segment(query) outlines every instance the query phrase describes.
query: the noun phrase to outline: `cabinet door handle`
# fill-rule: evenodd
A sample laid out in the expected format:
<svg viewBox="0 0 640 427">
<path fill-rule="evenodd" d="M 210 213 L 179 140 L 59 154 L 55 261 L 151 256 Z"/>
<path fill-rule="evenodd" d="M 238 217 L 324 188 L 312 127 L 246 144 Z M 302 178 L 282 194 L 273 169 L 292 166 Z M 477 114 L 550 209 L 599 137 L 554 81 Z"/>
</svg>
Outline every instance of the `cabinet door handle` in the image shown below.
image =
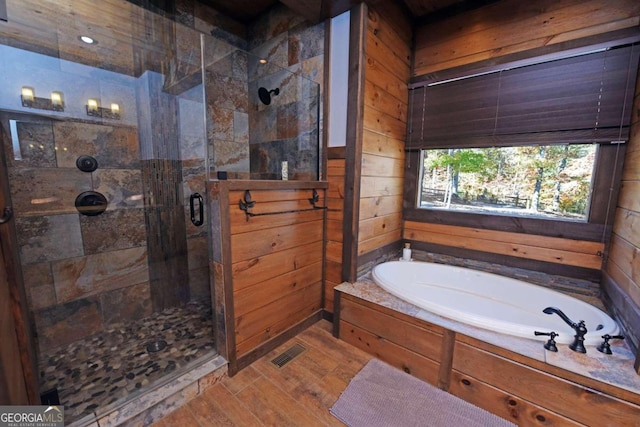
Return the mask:
<svg viewBox="0 0 640 427">
<path fill-rule="evenodd" d="M 13 214 L 12 208 L 9 206 L 8 206 L 4 208 L 2 216 L 0 218 L 0 224 L 3 224 L 7 222 L 12 218 Z"/>
<path fill-rule="evenodd" d="M 204 215 L 203 208 L 204 210 L 203 200 L 202 196 L 198 193 L 193 193 L 190 197 L 190 213 L 192 223 L 196 226 L 202 226 L 204 221 L 203 216 Z M 198 213 L 199 213 L 197 220 L 196 218 L 195 207 L 195 203 L 194 203 L 197 198 L 199 205 Z"/>
</svg>

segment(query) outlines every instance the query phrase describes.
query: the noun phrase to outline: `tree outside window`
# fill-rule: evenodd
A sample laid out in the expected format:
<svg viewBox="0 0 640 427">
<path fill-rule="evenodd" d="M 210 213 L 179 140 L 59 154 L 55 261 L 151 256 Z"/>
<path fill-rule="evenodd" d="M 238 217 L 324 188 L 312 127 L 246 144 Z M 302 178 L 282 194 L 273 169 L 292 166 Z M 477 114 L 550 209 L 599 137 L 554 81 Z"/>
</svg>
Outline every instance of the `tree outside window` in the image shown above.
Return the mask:
<svg viewBox="0 0 640 427">
<path fill-rule="evenodd" d="M 422 208 L 544 218 L 562 219 L 587 222 L 597 144 L 562 145 L 439 149 L 423 150 L 421 189 L 418 206 Z"/>
</svg>

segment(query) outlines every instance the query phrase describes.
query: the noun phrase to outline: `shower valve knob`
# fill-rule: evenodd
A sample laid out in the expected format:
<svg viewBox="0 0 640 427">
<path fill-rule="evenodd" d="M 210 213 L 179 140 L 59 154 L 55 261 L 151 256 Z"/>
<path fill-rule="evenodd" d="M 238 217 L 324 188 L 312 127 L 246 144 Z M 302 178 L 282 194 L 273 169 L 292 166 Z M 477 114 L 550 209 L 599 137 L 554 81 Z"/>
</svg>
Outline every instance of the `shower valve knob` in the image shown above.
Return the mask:
<svg viewBox="0 0 640 427">
<path fill-rule="evenodd" d="M 91 172 L 95 171 L 98 167 L 98 162 L 94 157 L 86 155 L 78 157 L 76 161 L 76 165 L 78 169 L 84 172 Z"/>
</svg>

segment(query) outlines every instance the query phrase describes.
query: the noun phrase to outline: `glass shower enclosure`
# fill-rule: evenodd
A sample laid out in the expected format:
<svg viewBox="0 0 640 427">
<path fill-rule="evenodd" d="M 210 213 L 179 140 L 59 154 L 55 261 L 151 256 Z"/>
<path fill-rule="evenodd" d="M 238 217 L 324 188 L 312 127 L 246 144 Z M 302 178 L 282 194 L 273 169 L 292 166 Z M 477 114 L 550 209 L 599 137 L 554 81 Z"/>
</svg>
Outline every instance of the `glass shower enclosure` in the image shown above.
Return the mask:
<svg viewBox="0 0 640 427">
<path fill-rule="evenodd" d="M 8 179 L 19 255 L 38 365 L 37 372 L 42 401 L 64 404 L 67 423 L 98 416 L 217 355 L 214 339 L 213 286 L 209 269 L 211 240 L 205 184 L 209 179 L 314 180 L 319 179 L 320 85 L 304 77 L 299 66 L 288 69 L 280 54 L 269 54 L 269 43 L 250 52 L 228 40 L 203 33 L 122 0 L 73 0 L 62 4 L 53 0 L 7 0 L 8 22 L 0 22 L 0 179 Z"/>
<path fill-rule="evenodd" d="M 178 374 L 215 354 L 208 262 L 208 226 L 203 209 L 208 160 L 200 33 L 126 2 L 75 1 L 62 7 L 58 2 L 8 0 L 8 23 L 0 23 L 0 134 L 4 159 L 2 179 L 8 178 L 15 217 L 14 223 L 37 356 L 39 385 L 43 400 L 65 405 L 65 421 L 72 422 L 107 409 L 141 393 L 161 379 Z"/>
</svg>

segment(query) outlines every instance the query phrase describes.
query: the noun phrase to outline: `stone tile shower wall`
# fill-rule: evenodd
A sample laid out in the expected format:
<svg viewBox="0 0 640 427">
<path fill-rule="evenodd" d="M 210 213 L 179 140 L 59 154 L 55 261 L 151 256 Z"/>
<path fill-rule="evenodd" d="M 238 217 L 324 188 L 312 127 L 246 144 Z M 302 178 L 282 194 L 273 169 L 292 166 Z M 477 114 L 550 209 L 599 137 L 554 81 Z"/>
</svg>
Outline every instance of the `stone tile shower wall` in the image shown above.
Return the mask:
<svg viewBox="0 0 640 427">
<path fill-rule="evenodd" d="M 250 104 L 249 115 L 249 134 L 251 173 L 252 179 L 281 179 L 281 161 L 288 161 L 289 179 L 310 180 L 318 179 L 318 164 L 320 133 L 320 90 L 323 80 L 324 64 L 324 23 L 311 24 L 282 5 L 277 5 L 257 20 L 249 29 L 249 52 L 254 56 L 249 62 L 248 87 Z M 257 91 L 261 86 L 269 90 L 279 88 L 279 95 L 273 96 L 271 104 L 267 106 L 260 102 Z M 261 65 L 255 58 L 265 58 L 268 62 Z"/>
<path fill-rule="evenodd" d="M 17 229 L 26 290 L 38 333 L 38 345 L 41 352 L 65 345 L 111 326 L 147 316 L 151 313 L 150 291 L 145 228 L 145 217 L 137 131 L 136 127 L 95 124 L 68 121 L 64 122 L 33 118 L 16 123 L 21 146 L 22 160 L 14 160 L 7 119 L 2 121 L 4 147 L 9 169 L 12 199 L 15 208 Z M 78 214 L 73 203 L 77 195 L 88 190 L 100 191 L 110 201 L 107 211 L 100 215 L 91 217 Z M 74 163 L 79 155 L 93 155 L 98 160 L 99 168 L 91 173 L 80 171 Z"/>
<path fill-rule="evenodd" d="M 204 34 L 205 93 L 207 102 L 206 111 L 206 126 L 202 119 L 203 115 L 201 102 L 202 82 L 180 95 L 178 108 L 180 130 L 179 143 L 183 182 L 182 187 L 186 223 L 189 291 L 191 300 L 210 300 L 209 260 L 207 232 L 209 228 L 206 210 L 203 227 L 196 227 L 190 222 L 189 196 L 197 192 L 206 197 L 205 182 L 208 177 L 205 159 L 209 156 L 210 170 L 226 170 L 231 177 L 249 178 L 248 134 L 247 55 L 246 26 L 195 0 L 183 0 L 176 2 L 176 14 L 171 18 L 185 26 L 177 26 L 176 38 L 177 58 L 200 58 L 193 51 L 194 47 L 200 48 L 200 33 Z M 206 134 L 207 145 L 201 141 Z"/>
<path fill-rule="evenodd" d="M 147 16 L 156 32 L 143 32 L 149 44 L 157 45 L 159 51 L 172 53 L 161 57 L 159 65 L 154 55 L 148 56 L 143 68 L 156 71 L 147 71 L 148 95 L 156 98 L 149 103 L 145 95 L 139 99 L 138 106 L 148 129 L 140 131 L 143 160 L 144 181 L 157 189 L 149 188 L 148 196 L 155 195 L 164 201 L 154 205 L 147 226 L 154 245 L 148 248 L 155 255 L 151 260 L 151 274 L 152 290 L 161 290 L 151 296 L 155 307 L 180 304 L 186 300 L 210 301 L 211 294 L 209 280 L 207 230 L 207 215 L 205 210 L 204 225 L 197 227 L 190 220 L 190 196 L 195 193 L 205 195 L 207 146 L 204 115 L 202 74 L 200 56 L 201 33 L 210 34 L 204 47 L 214 47 L 225 54 L 236 49 L 234 45 L 245 46 L 243 26 L 208 7 L 192 0 L 184 0 L 176 3 L 176 16 L 166 16 L 181 24 L 174 25 L 168 20 L 154 14 Z M 205 56 L 211 62 L 220 59 L 209 50 Z M 158 114 L 156 102 L 163 103 L 162 118 Z M 181 183 L 180 189 L 172 183 L 173 179 Z"/>
<path fill-rule="evenodd" d="M 206 123 L 210 167 L 212 171 L 226 171 L 230 179 L 249 179 L 249 157 L 248 136 L 249 132 L 248 113 L 249 108 L 247 83 L 248 79 L 247 64 L 247 29 L 245 25 L 195 0 L 181 0 L 175 4 L 175 14 L 172 18 L 186 26 L 206 35 L 204 40 L 205 88 L 207 102 Z M 193 162 L 184 160 L 192 158 L 183 154 L 183 172 L 185 181 L 185 189 L 192 189 L 198 175 L 205 179 L 204 161 L 197 165 Z M 198 242 L 190 231 L 198 233 L 187 223 L 189 250 L 190 258 L 193 245 L 206 249 L 206 241 Z M 190 262 L 190 281 L 195 277 L 203 285 L 204 269 L 193 270 Z M 204 195 L 204 188 L 198 188 L 198 192 Z M 200 291 L 204 291 L 204 286 L 196 285 Z M 208 267 L 206 258 L 201 267 Z M 187 43 L 187 49 L 195 43 Z M 181 140 L 181 148 L 184 152 L 184 145 Z M 179 47 L 181 42 L 179 33 L 178 38 Z"/>
<path fill-rule="evenodd" d="M 153 311 L 159 311 L 186 303 L 190 299 L 189 289 L 186 232 L 183 202 L 181 197 L 179 184 L 183 181 L 178 143 L 179 121 L 178 98 L 171 93 L 167 93 L 165 75 L 152 71 L 147 71 L 136 81 L 136 91 L 138 95 L 137 110 L 140 126 L 140 136 L 142 178 L 146 212 L 147 245 L 149 264 L 150 291 Z"/>
<path fill-rule="evenodd" d="M 166 305 L 154 297 L 154 291 L 176 283 L 182 297 L 168 303 L 173 306 L 195 299 L 210 301 L 206 212 L 202 228 L 190 224 L 189 196 L 196 192 L 205 195 L 207 149 L 203 109 L 200 52 L 200 33 L 209 34 L 221 43 L 246 49 L 246 27 L 193 0 L 180 0 L 178 26 L 164 17 L 136 7 L 108 2 L 95 10 L 96 27 L 103 24 L 100 33 L 103 38 L 94 56 L 63 54 L 55 39 L 39 41 L 37 52 L 49 55 L 36 61 L 17 48 L 4 49 L 2 71 L 5 82 L 21 82 L 24 74 L 46 87 L 63 88 L 67 110 L 53 114 L 59 121 L 36 116 L 41 112 L 20 107 L 18 100 L 2 96 L 0 116 L 0 143 L 7 159 L 26 289 L 40 353 L 49 355 L 59 348 L 113 327 L 146 317 Z M 72 100 L 96 96 L 105 103 L 112 97 L 122 106 L 122 120 L 97 123 L 86 117 L 83 104 Z M 107 211 L 96 217 L 80 216 L 73 205 L 78 194 L 90 190 L 102 192 L 110 202 Z M 74 162 L 81 153 L 96 156 L 100 167 L 93 174 L 79 171 Z M 17 119 L 22 160 L 14 160 L 8 119 Z M 156 100 L 166 94 L 172 109 L 160 112 L 148 93 L 156 82 Z M 50 30 L 63 38 L 74 17 L 52 21 Z M 124 43 L 109 22 L 124 20 Z M 172 252 L 166 251 L 167 241 L 180 234 Z M 169 131 L 155 126 L 150 116 L 169 127 Z M 139 114 L 145 101 L 150 115 Z M 30 8 L 17 2 L 16 11 Z M 157 134 L 162 134 L 166 141 L 157 141 Z M 90 10 L 89 2 L 77 2 Z M 162 262 L 171 254 L 171 262 Z"/>
<path fill-rule="evenodd" d="M 324 70 L 324 24 L 311 24 L 281 4 L 277 4 L 247 27 L 217 11 L 194 0 L 182 0 L 176 3 L 174 20 L 205 34 L 205 88 L 207 100 L 207 132 L 211 172 L 226 171 L 229 179 L 281 179 L 281 161 L 289 161 L 289 179 L 318 179 L 318 148 L 321 135 L 320 95 Z M 280 93 L 268 107 L 259 102 L 258 87 L 279 88 Z M 265 65 L 258 64 L 256 58 L 267 58 L 269 62 Z M 180 31 L 177 42 L 181 46 Z"/>
<path fill-rule="evenodd" d="M 224 171 L 228 173 L 230 178 L 248 179 L 249 165 L 249 103 L 247 73 L 247 65 L 248 57 L 245 51 L 239 50 L 228 44 L 205 40 L 206 81 L 207 117 L 208 140 L 211 147 L 211 166 L 213 171 Z"/>
<path fill-rule="evenodd" d="M 147 239 L 165 226 L 163 206 L 144 202 L 151 199 L 152 184 L 164 185 L 165 200 L 172 202 L 170 218 L 187 238 L 175 247 L 183 268 L 173 268 L 189 285 L 183 299 L 210 299 L 208 261 L 207 224 L 196 228 L 189 220 L 189 195 L 195 192 L 205 195 L 207 148 L 201 137 L 205 135 L 201 82 L 191 86 L 187 79 L 201 73 L 177 67 L 184 72 L 171 86 L 179 130 L 172 135 L 172 155 L 144 152 L 149 146 L 156 150 L 166 145 L 144 139 L 150 133 L 144 118 L 138 110 L 139 126 L 132 126 L 136 121 L 111 125 L 83 120 L 53 121 L 24 114 L 18 124 L 23 160 L 14 160 L 7 116 L 1 119 L 2 141 L 8 163 L 26 288 L 37 333 L 40 352 L 47 352 L 114 326 L 147 316 L 163 305 L 154 306 L 153 289 L 164 267 L 153 259 Z M 272 58 L 281 66 L 322 83 L 323 67 L 323 25 L 312 26 L 282 6 L 277 6 L 257 22 L 248 37 L 245 27 L 198 3 L 187 0 L 178 3 L 189 10 L 174 18 L 189 27 L 164 28 L 176 45 L 172 55 L 162 55 L 163 37 L 156 40 L 146 32 L 148 20 L 154 21 L 152 28 L 160 28 L 159 18 L 141 14 L 132 27 L 141 38 L 149 37 L 150 50 L 138 52 L 127 73 L 134 69 L 138 85 L 145 71 L 160 72 L 162 68 L 149 67 L 144 61 L 167 58 L 180 58 L 174 65 L 198 65 L 200 32 L 205 33 L 215 51 L 206 53 L 208 115 L 214 126 L 206 126 L 208 143 L 214 147 L 212 166 L 214 170 L 236 170 L 239 178 L 249 178 L 251 150 L 249 135 L 252 121 L 259 122 L 258 113 L 268 111 L 258 106 L 257 87 L 274 83 L 283 91 L 264 117 L 276 113 L 275 120 L 255 130 L 270 137 L 254 140 L 260 158 L 268 160 L 279 169 L 281 157 L 288 156 L 291 179 L 304 179 L 298 168 L 310 166 L 314 178 L 317 174 L 318 105 L 299 98 L 304 80 L 253 68 L 243 50 L 251 47 L 257 55 L 276 38 L 279 51 Z M 108 210 L 95 218 L 79 215 L 74 206 L 76 195 L 89 190 L 100 191 L 110 200 Z M 95 155 L 100 167 L 92 173 L 80 172 L 74 164 L 80 154 Z M 256 178 L 276 177 L 268 162 L 257 163 Z M 134 101 L 133 91 L 124 108 L 140 107 L 141 99 Z M 221 87 L 233 96 L 216 96 Z M 166 253 L 157 253 L 154 258 L 162 259 Z M 155 249 L 165 244 L 158 240 Z"/>
</svg>

